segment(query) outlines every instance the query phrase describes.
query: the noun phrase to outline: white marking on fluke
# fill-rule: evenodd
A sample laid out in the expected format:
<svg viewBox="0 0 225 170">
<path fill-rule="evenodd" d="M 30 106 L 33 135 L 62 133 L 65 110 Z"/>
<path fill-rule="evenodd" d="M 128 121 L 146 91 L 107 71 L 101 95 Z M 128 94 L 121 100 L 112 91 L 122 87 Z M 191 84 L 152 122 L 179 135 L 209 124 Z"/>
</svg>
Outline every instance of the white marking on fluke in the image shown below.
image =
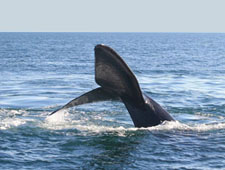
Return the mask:
<svg viewBox="0 0 225 170">
<path fill-rule="evenodd" d="M 44 120 L 47 121 L 49 123 L 56 123 L 65 122 L 65 111 L 66 113 L 65 109 L 63 109 L 56 112 L 56 113 L 49 116 Z"/>
</svg>

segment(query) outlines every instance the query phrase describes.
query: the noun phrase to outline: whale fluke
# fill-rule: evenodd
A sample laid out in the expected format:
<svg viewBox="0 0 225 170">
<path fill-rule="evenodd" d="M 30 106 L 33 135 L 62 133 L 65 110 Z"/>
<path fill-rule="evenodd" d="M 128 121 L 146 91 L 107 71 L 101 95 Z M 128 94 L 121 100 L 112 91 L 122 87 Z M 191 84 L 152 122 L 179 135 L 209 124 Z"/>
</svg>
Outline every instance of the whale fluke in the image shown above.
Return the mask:
<svg viewBox="0 0 225 170">
<path fill-rule="evenodd" d="M 100 87 L 99 87 L 84 94 L 74 99 L 62 107 L 56 110 L 50 114 L 48 115 L 51 115 L 63 109 L 68 109 L 68 108 L 84 104 L 96 102 L 111 100 L 119 100 L 119 98 L 113 94 L 107 91 Z"/>
<path fill-rule="evenodd" d="M 110 100 L 117 100 L 122 101 L 125 105 L 131 117 L 135 127 L 148 127 L 157 125 L 165 121 L 169 121 L 174 120 L 169 114 L 166 110 L 165 110 L 155 101 L 142 92 L 135 76 L 127 65 L 121 57 L 111 48 L 102 44 L 95 46 L 95 81 L 101 87 L 88 92 L 73 100 L 61 108 L 55 111 L 50 114 L 51 115 L 62 109 L 66 109 L 70 107 L 76 106 L 89 103 Z"/>
</svg>

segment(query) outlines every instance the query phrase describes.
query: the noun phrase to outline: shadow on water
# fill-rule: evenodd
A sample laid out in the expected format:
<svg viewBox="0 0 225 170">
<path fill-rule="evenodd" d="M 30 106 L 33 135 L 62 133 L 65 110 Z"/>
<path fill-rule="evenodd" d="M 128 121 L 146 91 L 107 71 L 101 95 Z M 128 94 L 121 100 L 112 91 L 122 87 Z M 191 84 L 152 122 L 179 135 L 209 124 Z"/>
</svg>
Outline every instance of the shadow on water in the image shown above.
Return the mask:
<svg viewBox="0 0 225 170">
<path fill-rule="evenodd" d="M 106 134 L 102 136 L 97 136 L 93 138 L 89 145 L 94 146 L 98 151 L 97 155 L 92 156 L 90 160 L 88 160 L 86 165 L 83 166 L 83 168 L 92 169 L 90 168 L 108 169 L 112 169 L 125 168 L 134 163 L 135 161 L 132 156 L 132 152 L 136 150 L 137 146 L 142 142 L 142 138 L 146 135 L 144 132 L 136 131 L 134 132 L 126 132 L 123 137 L 119 135 L 115 133 L 116 134 Z"/>
</svg>

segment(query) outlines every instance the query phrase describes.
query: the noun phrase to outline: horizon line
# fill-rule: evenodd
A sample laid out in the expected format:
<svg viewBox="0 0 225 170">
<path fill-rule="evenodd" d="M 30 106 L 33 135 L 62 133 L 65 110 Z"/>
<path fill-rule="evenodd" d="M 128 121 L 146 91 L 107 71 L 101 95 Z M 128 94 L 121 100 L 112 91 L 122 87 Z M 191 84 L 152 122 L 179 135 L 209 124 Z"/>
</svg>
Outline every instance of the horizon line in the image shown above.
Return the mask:
<svg viewBox="0 0 225 170">
<path fill-rule="evenodd" d="M 178 31 L 167 31 L 169 32 L 165 31 L 166 32 L 158 31 L 145 31 L 147 32 L 143 31 L 0 31 L 0 33 L 204 33 L 202 34 L 207 33 L 209 33 L 224 34 L 225 32 L 200 32 L 196 31 L 192 32 Z"/>
</svg>

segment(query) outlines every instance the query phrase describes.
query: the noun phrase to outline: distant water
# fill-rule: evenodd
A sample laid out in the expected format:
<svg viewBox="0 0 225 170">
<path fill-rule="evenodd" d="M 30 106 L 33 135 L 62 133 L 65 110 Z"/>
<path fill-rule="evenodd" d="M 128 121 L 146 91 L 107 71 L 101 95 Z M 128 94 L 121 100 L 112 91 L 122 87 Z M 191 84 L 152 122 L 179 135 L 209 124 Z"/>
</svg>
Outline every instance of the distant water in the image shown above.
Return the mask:
<svg viewBox="0 0 225 170">
<path fill-rule="evenodd" d="M 0 33 L 0 169 L 205 169 L 225 169 L 225 34 L 183 33 Z M 105 102 L 85 105 L 70 109 L 47 118 L 48 114 L 74 98 L 94 88 L 98 87 L 94 80 L 94 48 L 95 44 L 107 44 L 116 50 L 123 58 L 134 72 L 143 90 L 170 112 L 177 122 L 167 122 L 155 127 L 138 129 L 134 127 L 129 114 L 122 103 L 112 102 Z"/>
</svg>

